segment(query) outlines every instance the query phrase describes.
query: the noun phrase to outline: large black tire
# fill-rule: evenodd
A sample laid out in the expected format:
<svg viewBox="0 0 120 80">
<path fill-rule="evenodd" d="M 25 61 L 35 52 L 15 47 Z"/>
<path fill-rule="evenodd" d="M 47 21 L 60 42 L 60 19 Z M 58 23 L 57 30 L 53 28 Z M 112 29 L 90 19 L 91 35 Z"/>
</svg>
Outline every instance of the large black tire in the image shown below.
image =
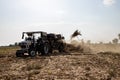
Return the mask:
<svg viewBox="0 0 120 80">
<path fill-rule="evenodd" d="M 16 53 L 16 57 L 23 57 L 24 55 L 24 51 L 22 50 L 17 50 Z"/>
<path fill-rule="evenodd" d="M 35 50 L 30 50 L 29 53 L 30 58 L 31 57 L 35 57 L 37 55 Z"/>
<path fill-rule="evenodd" d="M 65 46 L 62 44 L 60 44 L 59 49 L 58 47 L 59 52 L 64 52 L 64 50 Z"/>
<path fill-rule="evenodd" d="M 48 55 L 49 53 L 50 47 L 48 43 L 45 43 L 41 45 L 41 55 Z"/>
<path fill-rule="evenodd" d="M 49 50 L 49 53 L 53 54 L 51 53 L 53 53 L 53 49 L 51 47 Z"/>
</svg>

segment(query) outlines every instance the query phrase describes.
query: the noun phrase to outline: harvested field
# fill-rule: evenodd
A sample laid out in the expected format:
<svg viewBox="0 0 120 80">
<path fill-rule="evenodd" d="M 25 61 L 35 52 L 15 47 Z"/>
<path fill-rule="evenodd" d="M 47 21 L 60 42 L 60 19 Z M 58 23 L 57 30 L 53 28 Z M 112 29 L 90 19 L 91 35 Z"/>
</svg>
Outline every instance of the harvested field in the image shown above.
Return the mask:
<svg viewBox="0 0 120 80">
<path fill-rule="evenodd" d="M 62 53 L 55 52 L 52 54 L 48 56 L 39 56 L 32 58 L 31 57 L 17 58 L 15 55 L 15 51 L 19 48 L 17 47 L 1 47 L 0 50 L 0 80 L 42 80 L 64 80 L 76 80 L 74 79 L 81 80 L 119 80 L 120 78 L 120 53 L 110 52 L 103 52 L 93 53 L 89 51 L 90 52 L 85 52 L 82 50 L 81 52 L 81 48 L 78 48 L 80 46 L 74 47 L 72 45 L 71 51 L 69 51 Z M 69 46 L 71 46 L 70 44 Z"/>
</svg>

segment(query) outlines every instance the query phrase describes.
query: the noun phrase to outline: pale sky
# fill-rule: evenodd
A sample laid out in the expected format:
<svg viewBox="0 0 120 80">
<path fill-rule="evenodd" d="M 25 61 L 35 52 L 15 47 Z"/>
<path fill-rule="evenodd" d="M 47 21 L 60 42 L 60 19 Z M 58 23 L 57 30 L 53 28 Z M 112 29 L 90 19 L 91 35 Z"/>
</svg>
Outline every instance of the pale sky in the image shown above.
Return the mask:
<svg viewBox="0 0 120 80">
<path fill-rule="evenodd" d="M 81 30 L 82 36 L 78 38 L 86 40 L 90 40 L 93 42 L 97 42 L 101 41 L 108 42 L 117 37 L 117 34 L 120 33 L 120 0 L 0 0 L 0 45 L 8 45 L 8 44 L 21 41 L 21 36 L 22 32 L 27 31 L 43 31 L 47 32 L 60 33 L 64 35 L 67 40 L 71 39 L 70 38 L 70 35 L 77 29 Z"/>
</svg>

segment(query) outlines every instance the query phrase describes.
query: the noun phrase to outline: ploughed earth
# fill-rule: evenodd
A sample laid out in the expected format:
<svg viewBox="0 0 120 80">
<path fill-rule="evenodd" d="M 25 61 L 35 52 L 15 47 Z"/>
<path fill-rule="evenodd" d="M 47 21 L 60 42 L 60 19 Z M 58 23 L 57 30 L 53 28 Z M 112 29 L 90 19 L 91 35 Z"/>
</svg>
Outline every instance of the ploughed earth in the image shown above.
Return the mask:
<svg viewBox="0 0 120 80">
<path fill-rule="evenodd" d="M 67 47 L 66 52 L 58 53 L 60 52 L 55 51 L 51 54 L 46 56 L 37 56 L 33 58 L 30 57 L 18 58 L 15 56 L 15 51 L 19 48 L 17 47 L 1 47 L 0 50 L 0 80 L 42 80 L 40 79 L 45 80 L 120 80 L 120 54 L 119 52 L 103 51 L 98 51 L 100 52 L 94 51 L 90 48 L 81 48 L 81 46 L 79 45 L 75 46 L 69 45 Z"/>
</svg>

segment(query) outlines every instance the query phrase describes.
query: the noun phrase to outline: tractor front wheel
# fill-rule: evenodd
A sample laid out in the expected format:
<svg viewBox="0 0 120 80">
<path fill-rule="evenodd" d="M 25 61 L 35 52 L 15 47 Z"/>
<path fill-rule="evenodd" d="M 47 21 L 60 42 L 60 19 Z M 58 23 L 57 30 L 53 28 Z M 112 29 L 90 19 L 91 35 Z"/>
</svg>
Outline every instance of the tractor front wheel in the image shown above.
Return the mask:
<svg viewBox="0 0 120 80">
<path fill-rule="evenodd" d="M 37 55 L 35 50 L 31 50 L 30 49 L 29 54 L 31 57 L 35 57 Z"/>
</svg>

